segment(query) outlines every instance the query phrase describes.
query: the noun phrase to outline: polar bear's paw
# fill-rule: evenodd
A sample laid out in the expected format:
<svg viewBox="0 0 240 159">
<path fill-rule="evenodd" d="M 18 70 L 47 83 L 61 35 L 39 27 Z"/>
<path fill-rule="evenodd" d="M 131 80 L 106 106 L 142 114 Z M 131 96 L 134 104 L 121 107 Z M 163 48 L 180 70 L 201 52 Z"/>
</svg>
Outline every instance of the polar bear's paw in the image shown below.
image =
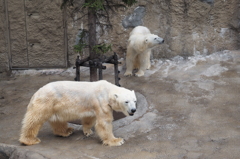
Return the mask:
<svg viewBox="0 0 240 159">
<path fill-rule="evenodd" d="M 73 132 L 75 130 L 73 128 L 69 127 L 66 131 L 66 137 L 70 136 Z"/>
<path fill-rule="evenodd" d="M 84 135 L 87 137 L 91 136 L 93 133 L 94 132 L 90 129 L 86 130 L 84 130 Z"/>
<path fill-rule="evenodd" d="M 126 71 L 124 75 L 125 76 L 132 76 L 132 72 L 130 72 Z"/>
<path fill-rule="evenodd" d="M 136 73 L 135 72 L 135 76 L 140 77 L 140 76 L 144 76 L 144 71 L 140 70 Z"/>
<path fill-rule="evenodd" d="M 115 138 L 112 140 L 107 140 L 103 141 L 103 145 L 108 146 L 122 146 L 120 145 L 124 144 L 124 139 L 120 138 Z"/>
<path fill-rule="evenodd" d="M 40 139 L 36 137 L 30 138 L 25 138 L 21 137 L 19 141 L 21 141 L 19 142 L 23 144 L 24 145 L 28 145 L 26 146 L 33 145 L 40 143 L 42 141 Z"/>
<path fill-rule="evenodd" d="M 73 133 L 74 129 L 70 127 L 68 128 L 64 131 L 55 131 L 54 134 L 58 136 L 67 137 L 71 135 Z"/>
<path fill-rule="evenodd" d="M 146 69 L 149 70 L 151 68 L 151 64 L 149 64 Z"/>
</svg>

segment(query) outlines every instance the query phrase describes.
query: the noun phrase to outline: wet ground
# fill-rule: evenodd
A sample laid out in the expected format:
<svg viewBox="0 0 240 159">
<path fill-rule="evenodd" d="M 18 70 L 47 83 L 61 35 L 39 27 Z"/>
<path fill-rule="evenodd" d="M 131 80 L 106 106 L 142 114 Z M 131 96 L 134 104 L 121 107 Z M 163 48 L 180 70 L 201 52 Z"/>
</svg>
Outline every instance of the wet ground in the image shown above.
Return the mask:
<svg viewBox="0 0 240 159">
<path fill-rule="evenodd" d="M 63 70 L 17 71 L 10 77 L 1 78 L 0 87 L 0 158 L 8 158 L 10 155 L 12 158 L 37 159 L 45 158 L 60 159 L 78 159 L 82 158 L 91 159 L 130 159 L 135 158 L 146 159 L 237 159 L 240 155 L 240 51 L 224 51 L 205 56 L 199 55 L 185 59 L 181 57 L 176 57 L 170 60 L 153 60 L 151 69 L 146 71 L 145 77 L 123 77 L 124 68 L 120 67 L 121 73 L 120 75 L 121 79 L 120 84 L 124 87 L 135 90 L 138 98 L 138 109 L 136 114 L 132 117 L 126 117 L 113 122 L 115 136 L 124 138 L 126 143 L 119 147 L 109 147 L 101 145 L 99 138 L 95 135 L 85 138 L 81 130 L 81 125 L 69 124 L 75 128 L 74 134 L 67 138 L 56 137 L 52 134 L 51 129 L 46 122 L 39 133 L 39 137 L 42 141 L 40 144 L 31 146 L 21 146 L 18 141 L 21 125 L 21 121 L 26 111 L 26 107 L 33 93 L 46 83 L 59 80 L 73 80 L 74 76 L 74 69 Z M 104 79 L 114 83 L 113 68 L 110 65 L 104 72 Z M 88 68 L 81 68 L 81 74 L 84 80 L 88 80 Z"/>
</svg>

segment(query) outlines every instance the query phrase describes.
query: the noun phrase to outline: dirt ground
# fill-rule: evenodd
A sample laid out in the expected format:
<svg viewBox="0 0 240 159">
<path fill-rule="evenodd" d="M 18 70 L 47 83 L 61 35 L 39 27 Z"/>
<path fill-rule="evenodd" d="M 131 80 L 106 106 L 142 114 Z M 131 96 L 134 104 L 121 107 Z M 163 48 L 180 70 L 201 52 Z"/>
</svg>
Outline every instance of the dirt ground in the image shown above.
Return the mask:
<svg viewBox="0 0 240 159">
<path fill-rule="evenodd" d="M 14 71 L 10 77 L 1 74 L 0 91 L 0 159 L 10 158 L 39 159 L 46 158 L 57 159 L 78 159 L 82 158 L 91 159 L 130 159 L 135 158 L 146 159 L 237 159 L 240 155 L 240 55 L 240 51 L 224 51 L 205 56 L 196 56 L 185 59 L 181 57 L 176 57 L 170 60 L 156 60 L 152 61 L 152 68 L 146 71 L 145 77 L 123 77 L 124 67 L 120 67 L 121 86 L 135 90 L 138 100 L 138 108 L 135 115 L 117 120 L 113 122 L 115 136 L 124 138 L 126 143 L 118 147 L 103 146 L 96 134 L 88 138 L 83 136 L 81 125 L 73 124 L 68 124 L 75 128 L 74 134 L 67 138 L 57 137 L 52 134 L 51 129 L 47 122 L 42 128 L 38 136 L 42 141 L 40 144 L 31 146 L 21 146 L 18 141 L 21 124 L 28 103 L 32 95 L 42 86 L 52 81 L 67 80 L 74 80 L 74 69 L 45 70 L 40 70 Z M 113 67 L 109 65 L 104 72 L 103 78 L 114 83 L 113 71 Z M 87 68 L 81 68 L 81 74 L 82 80 L 89 80 Z"/>
</svg>

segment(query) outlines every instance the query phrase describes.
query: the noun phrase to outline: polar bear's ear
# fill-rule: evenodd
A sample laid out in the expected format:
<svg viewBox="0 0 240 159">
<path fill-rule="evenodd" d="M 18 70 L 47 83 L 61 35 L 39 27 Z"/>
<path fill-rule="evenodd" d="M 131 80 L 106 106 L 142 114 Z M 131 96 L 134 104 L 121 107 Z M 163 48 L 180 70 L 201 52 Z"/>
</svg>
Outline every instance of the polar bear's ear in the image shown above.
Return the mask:
<svg viewBox="0 0 240 159">
<path fill-rule="evenodd" d="M 145 43 L 148 43 L 148 38 L 146 38 L 145 41 Z"/>
<path fill-rule="evenodd" d="M 114 94 L 115 98 L 118 98 L 118 95 L 116 94 Z"/>
<path fill-rule="evenodd" d="M 134 92 L 136 91 L 132 90 L 133 93 L 136 93 Z"/>
</svg>

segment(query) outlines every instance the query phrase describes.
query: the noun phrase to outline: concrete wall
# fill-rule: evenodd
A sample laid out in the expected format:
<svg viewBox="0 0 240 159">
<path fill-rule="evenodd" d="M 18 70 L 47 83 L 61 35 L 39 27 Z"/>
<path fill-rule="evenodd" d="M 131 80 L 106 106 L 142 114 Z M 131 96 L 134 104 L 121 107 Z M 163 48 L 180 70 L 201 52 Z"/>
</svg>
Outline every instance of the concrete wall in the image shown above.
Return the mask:
<svg viewBox="0 0 240 159">
<path fill-rule="evenodd" d="M 2 34 L 0 41 L 1 45 L 0 52 L 1 65 L 1 70 L 16 69 L 41 68 L 63 67 L 67 67 L 67 50 L 65 46 L 67 46 L 65 39 L 66 37 L 65 33 L 64 18 L 64 12 L 60 8 L 61 0 L 50 1 L 46 0 L 37 1 L 33 0 L 1 0 L 0 8 L 1 10 L 0 17 L 1 15 L 1 22 L 0 27 Z"/>
</svg>

